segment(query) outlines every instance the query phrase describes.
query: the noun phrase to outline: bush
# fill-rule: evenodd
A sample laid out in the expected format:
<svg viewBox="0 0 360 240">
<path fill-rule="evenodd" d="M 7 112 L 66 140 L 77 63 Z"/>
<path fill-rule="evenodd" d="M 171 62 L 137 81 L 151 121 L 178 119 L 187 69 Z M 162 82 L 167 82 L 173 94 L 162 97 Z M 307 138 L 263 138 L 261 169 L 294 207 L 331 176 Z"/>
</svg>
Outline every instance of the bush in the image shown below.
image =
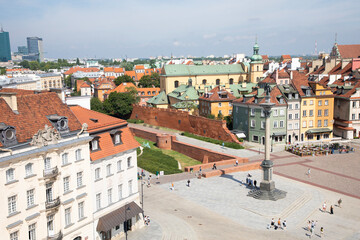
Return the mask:
<svg viewBox="0 0 360 240">
<path fill-rule="evenodd" d="M 143 123 L 144 123 L 144 121 L 139 119 L 128 119 L 127 122 L 132 123 L 138 124 Z"/>
<path fill-rule="evenodd" d="M 231 142 L 226 142 L 219 140 L 214 139 L 205 137 L 192 134 L 187 132 L 183 132 L 181 135 L 188 137 L 194 138 L 200 140 L 207 142 L 209 142 L 214 144 L 221 145 L 222 146 L 224 142 L 224 146 L 229 148 L 238 149 L 243 149 L 245 148 L 241 145 L 237 143 Z"/>
</svg>

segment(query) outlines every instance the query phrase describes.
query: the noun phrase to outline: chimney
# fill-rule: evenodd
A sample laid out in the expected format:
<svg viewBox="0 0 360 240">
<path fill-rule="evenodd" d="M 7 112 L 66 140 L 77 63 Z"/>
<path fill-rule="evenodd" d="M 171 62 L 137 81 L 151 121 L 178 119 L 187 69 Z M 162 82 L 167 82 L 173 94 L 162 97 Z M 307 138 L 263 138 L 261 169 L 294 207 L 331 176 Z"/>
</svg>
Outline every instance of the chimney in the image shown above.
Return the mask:
<svg viewBox="0 0 360 240">
<path fill-rule="evenodd" d="M 244 82 L 246 81 L 242 82 L 242 86 L 241 84 L 242 88 L 246 88 L 246 82 Z"/>
<path fill-rule="evenodd" d="M 8 105 L 12 110 L 14 113 L 18 114 L 17 99 L 16 95 L 17 93 L 4 92 L 0 92 L 0 97 L 4 99 Z"/>
<path fill-rule="evenodd" d="M 293 71 L 290 71 L 290 80 L 294 79 L 293 78 Z"/>
<path fill-rule="evenodd" d="M 278 78 L 278 69 L 276 69 L 275 78 L 277 84 Z"/>
</svg>

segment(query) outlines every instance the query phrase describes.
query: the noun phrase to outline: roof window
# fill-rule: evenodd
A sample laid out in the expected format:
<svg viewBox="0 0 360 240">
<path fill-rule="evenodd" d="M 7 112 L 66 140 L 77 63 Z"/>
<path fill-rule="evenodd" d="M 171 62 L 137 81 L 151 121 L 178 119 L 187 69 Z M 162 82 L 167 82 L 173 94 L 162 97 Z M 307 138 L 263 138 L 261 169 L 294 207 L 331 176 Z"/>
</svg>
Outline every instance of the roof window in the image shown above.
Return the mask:
<svg viewBox="0 0 360 240">
<path fill-rule="evenodd" d="M 16 137 L 16 132 L 15 127 L 7 125 L 3 123 L 0 123 L 0 140 L 3 146 L 8 147 L 14 145 L 18 143 Z"/>
</svg>

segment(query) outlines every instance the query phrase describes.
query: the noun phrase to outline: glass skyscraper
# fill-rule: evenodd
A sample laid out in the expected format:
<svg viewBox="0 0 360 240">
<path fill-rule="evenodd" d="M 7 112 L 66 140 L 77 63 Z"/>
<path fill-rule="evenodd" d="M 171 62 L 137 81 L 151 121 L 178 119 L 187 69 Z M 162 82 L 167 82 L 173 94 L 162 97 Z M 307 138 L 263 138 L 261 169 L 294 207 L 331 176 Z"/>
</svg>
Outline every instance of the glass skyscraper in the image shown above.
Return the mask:
<svg viewBox="0 0 360 240">
<path fill-rule="evenodd" d="M 39 57 L 37 58 L 41 63 L 43 60 L 43 53 L 42 38 L 36 37 L 27 37 L 27 42 L 28 54 L 31 56 L 35 56 Z"/>
<path fill-rule="evenodd" d="M 11 60 L 11 51 L 10 44 L 9 33 L 4 31 L 3 31 L 2 27 L 0 30 L 0 62 L 6 62 L 10 60 Z"/>
</svg>

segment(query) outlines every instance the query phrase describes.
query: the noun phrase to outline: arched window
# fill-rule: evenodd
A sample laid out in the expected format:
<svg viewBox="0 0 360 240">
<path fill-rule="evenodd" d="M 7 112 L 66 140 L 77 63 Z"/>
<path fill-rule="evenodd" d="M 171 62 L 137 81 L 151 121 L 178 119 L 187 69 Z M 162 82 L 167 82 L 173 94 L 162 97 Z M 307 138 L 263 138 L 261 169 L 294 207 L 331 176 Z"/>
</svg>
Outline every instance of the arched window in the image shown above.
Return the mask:
<svg viewBox="0 0 360 240">
<path fill-rule="evenodd" d="M 259 66 L 257 66 L 257 71 L 259 71 Z"/>
<path fill-rule="evenodd" d="M 202 84 L 206 85 L 207 81 L 208 80 L 204 79 L 202 80 Z"/>
<path fill-rule="evenodd" d="M 220 85 L 220 79 L 216 79 L 216 85 Z"/>
<path fill-rule="evenodd" d="M 229 80 L 229 84 L 233 84 L 234 82 L 233 78 L 230 78 Z"/>
<path fill-rule="evenodd" d="M 176 80 L 174 83 L 174 87 L 176 88 L 179 87 L 179 81 Z"/>
</svg>

